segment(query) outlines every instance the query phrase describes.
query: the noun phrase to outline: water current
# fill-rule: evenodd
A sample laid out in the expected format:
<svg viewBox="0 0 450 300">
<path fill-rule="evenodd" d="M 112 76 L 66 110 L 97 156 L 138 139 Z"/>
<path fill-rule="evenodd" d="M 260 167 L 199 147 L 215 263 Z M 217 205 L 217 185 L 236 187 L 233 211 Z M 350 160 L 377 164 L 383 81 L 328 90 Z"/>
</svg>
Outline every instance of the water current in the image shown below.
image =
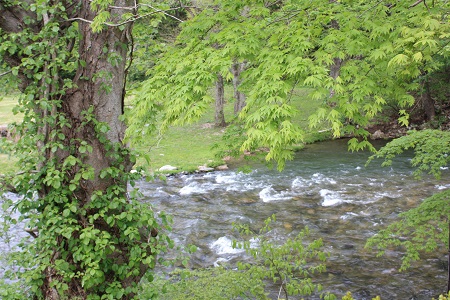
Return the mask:
<svg viewBox="0 0 450 300">
<path fill-rule="evenodd" d="M 446 286 L 446 251 L 433 253 L 407 271 L 399 272 L 401 254 L 400 249 L 389 250 L 385 256 L 377 258 L 375 253 L 363 248 L 367 239 L 396 219 L 398 214 L 418 205 L 420 201 L 436 192 L 450 187 L 450 172 L 443 169 L 443 179 L 439 181 L 427 176 L 419 180 L 413 178 L 409 155 L 404 155 L 395 161 L 392 167 L 381 168 L 378 161 L 365 166 L 369 154 L 362 152 L 352 153 L 347 151 L 346 140 L 337 140 L 308 146 L 297 154 L 295 160 L 288 163 L 285 170 L 281 173 L 256 164 L 247 175 L 234 170 L 170 177 L 164 182 L 140 182 L 139 187 L 144 195 L 143 201 L 151 203 L 156 210 L 162 210 L 172 215 L 174 219 L 172 238 L 179 244 L 196 244 L 198 249 L 191 261 L 194 267 L 206 267 L 228 262 L 232 264 L 245 257 L 241 250 L 231 248 L 231 241 L 235 237 L 231 227 L 232 222 L 248 223 L 255 229 L 262 227 L 264 220 L 274 213 L 278 218 L 271 236 L 280 240 L 294 236 L 307 225 L 311 229 L 312 238 L 322 238 L 330 257 L 327 262 L 327 272 L 318 277 L 325 289 L 342 296 L 347 291 L 351 291 L 356 299 L 371 299 L 379 294 L 384 299 L 430 299 L 443 291 Z M 5 255 L 15 244 L 14 240 L 24 234 L 19 225 L 11 229 L 12 242 L 0 241 L 0 251 Z M 314 296 L 304 299 L 319 299 Z"/>
<path fill-rule="evenodd" d="M 244 257 L 242 252 L 231 247 L 231 242 L 234 237 L 231 226 L 232 222 L 250 223 L 254 229 L 262 227 L 264 220 L 274 213 L 277 217 L 277 226 L 271 235 L 281 239 L 293 236 L 306 226 L 310 228 L 313 238 L 322 238 L 326 249 L 331 255 L 327 263 L 327 272 L 319 278 L 326 290 L 342 295 L 351 290 L 356 299 L 371 299 L 379 294 L 384 299 L 428 299 L 442 292 L 446 286 L 446 251 L 433 253 L 407 271 L 399 272 L 401 253 L 397 250 L 388 251 L 386 256 L 377 258 L 375 253 L 363 248 L 367 239 L 396 219 L 398 214 L 418 205 L 420 201 L 436 192 L 450 187 L 450 173 L 445 170 L 440 181 L 427 176 L 418 181 L 413 177 L 410 162 L 411 155 L 406 154 L 395 161 L 392 167 L 380 168 L 380 160 L 365 166 L 369 153 L 360 152 L 348 153 L 346 139 L 310 145 L 297 154 L 295 160 L 288 163 L 285 170 L 281 173 L 256 165 L 250 174 L 239 173 L 233 170 L 169 178 L 166 183 L 140 183 L 146 200 L 159 209 L 174 215 L 174 239 L 179 243 L 196 244 L 199 248 L 192 261 L 197 266 L 211 266 L 226 262 L 232 263 Z"/>
</svg>

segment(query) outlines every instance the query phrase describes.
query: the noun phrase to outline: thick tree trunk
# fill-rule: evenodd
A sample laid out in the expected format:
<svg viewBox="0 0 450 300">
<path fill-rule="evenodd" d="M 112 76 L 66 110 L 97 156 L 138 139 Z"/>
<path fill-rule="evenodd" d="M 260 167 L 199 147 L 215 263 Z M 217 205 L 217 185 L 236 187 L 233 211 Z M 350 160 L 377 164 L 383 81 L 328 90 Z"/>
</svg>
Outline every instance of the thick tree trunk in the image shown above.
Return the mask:
<svg viewBox="0 0 450 300">
<path fill-rule="evenodd" d="M 77 219 L 81 228 L 92 227 L 108 234 L 118 240 L 108 258 L 112 262 L 118 265 L 128 265 L 131 248 L 120 239 L 122 229 L 105 221 L 107 217 L 124 212 L 122 206 L 112 209 L 89 205 L 94 195 L 111 193 L 107 190 L 113 186 L 117 192 L 115 196 L 127 199 L 127 179 L 101 175 L 102 171 L 115 168 L 124 173 L 130 172 L 132 165 L 122 141 L 126 127 L 120 119 L 123 112 L 126 61 L 131 30 L 131 23 L 120 26 L 106 26 L 101 32 L 93 33 L 91 23 L 97 13 L 91 10 L 91 0 L 82 0 L 70 16 L 79 20 L 79 61 L 78 68 L 72 80 L 73 88 L 63 91 L 58 91 L 58 83 L 47 84 L 43 93 L 35 96 L 35 101 L 52 96 L 55 100 L 52 109 L 43 108 L 38 105 L 34 108 L 37 115 L 44 119 L 58 116 L 59 120 L 64 120 L 68 126 L 56 125 L 66 139 L 59 142 L 65 145 L 56 151 L 47 145 L 53 141 L 52 132 L 53 128 L 47 123 L 37 130 L 38 135 L 43 136 L 38 145 L 38 150 L 43 157 L 37 171 L 43 177 L 48 176 L 43 164 L 53 161 L 57 164 L 62 164 L 70 154 L 82 162 L 71 170 L 63 184 L 68 184 L 80 170 L 80 165 L 92 167 L 93 175 L 80 180 L 72 195 L 66 195 L 71 201 L 75 201 L 78 215 Z M 81 276 L 75 276 L 67 283 L 69 289 L 62 294 L 55 287 L 55 282 L 67 281 L 53 265 L 59 260 L 64 259 L 83 275 L 87 264 L 74 258 L 69 252 L 63 259 L 58 247 L 66 249 L 69 242 L 66 236 L 55 234 L 55 249 L 49 258 L 48 267 L 42 272 L 43 280 L 41 289 L 44 299 L 85 299 L 90 292 L 85 289 Z M 5 32 L 20 32 L 29 26 L 32 32 L 39 32 L 47 20 L 39 21 L 34 13 L 17 6 L 11 6 L 0 0 L 0 28 Z M 138 273 L 123 275 L 105 271 L 104 282 L 111 282 L 120 280 L 122 288 L 126 289 L 139 281 L 149 267 L 141 263 Z M 129 10 L 110 9 L 111 23 L 120 23 L 123 14 Z M 11 67 L 19 66 L 23 57 L 16 55 L 3 57 Z M 53 192 L 52 187 L 48 185 L 43 185 L 37 191 L 40 199 L 44 199 Z M 35 80 L 26 76 L 22 69 L 18 76 L 21 81 L 22 91 Z M 134 1 L 115 0 L 114 7 L 130 7 L 134 5 Z M 139 229 L 139 234 L 147 240 L 150 231 Z M 25 16 L 37 20 L 29 25 L 23 23 Z M 62 86 L 62 79 L 55 73 L 52 78 Z M 44 211 L 47 204 L 54 208 L 58 204 L 45 202 L 41 206 Z M 120 299 L 130 299 L 134 294 L 126 293 Z M 82 145 L 89 147 L 92 151 L 81 150 Z M 38 228 L 36 235 L 46 228 Z M 109 130 L 99 128 L 105 124 Z M 99 296 L 107 291 L 95 292 Z M 74 238 L 78 238 L 80 233 L 74 233 Z M 62 214 L 65 207 L 61 205 L 60 209 Z M 105 216 L 98 217 L 100 210 Z M 70 23 L 58 20 L 62 24 Z M 91 118 L 96 121 L 87 122 Z M 155 237 L 156 232 L 150 234 Z"/>
<path fill-rule="evenodd" d="M 224 113 L 224 102 L 225 104 L 224 95 L 224 80 L 222 75 L 218 74 L 217 77 L 216 88 L 216 92 L 215 97 L 216 95 L 215 108 L 215 126 L 218 127 L 225 127 L 226 123 Z"/>
<path fill-rule="evenodd" d="M 233 80 L 234 96 L 235 100 L 234 109 L 234 114 L 236 115 L 245 107 L 246 103 L 246 99 L 245 94 L 240 91 L 239 87 L 241 83 L 240 75 L 245 69 L 246 62 L 238 63 L 240 62 L 234 62 L 231 68 L 231 71 L 233 75 Z"/>
<path fill-rule="evenodd" d="M 97 33 L 93 32 L 88 22 L 79 22 L 80 39 L 79 44 L 79 50 L 80 60 L 86 62 L 85 66 L 78 69 L 73 81 L 76 87 L 68 91 L 63 97 L 62 105 L 59 112 L 69 120 L 70 128 L 66 127 L 63 131 L 68 141 L 87 141 L 92 148 L 92 152 L 79 153 L 83 162 L 93 168 L 94 172 L 93 178 L 84 182 L 82 187 L 76 191 L 79 208 L 88 206 L 94 193 L 106 191 L 109 186 L 118 185 L 126 192 L 127 181 L 118 182 L 116 178 L 101 178 L 99 172 L 117 164 L 115 156 L 106 154 L 111 150 L 107 149 L 108 144 L 112 145 L 117 144 L 119 148 L 123 148 L 122 141 L 125 131 L 125 125 L 119 120 L 123 110 L 125 75 L 125 68 L 127 53 L 128 37 L 131 29 L 129 25 L 123 30 L 113 27 L 108 27 Z M 53 278 L 54 270 L 48 267 L 42 291 L 47 299 L 59 299 L 63 296 L 72 299 L 78 297 L 83 299 L 87 296 L 80 279 L 74 278 L 69 285 L 68 295 L 58 295 L 52 285 L 52 281 L 60 278 Z M 107 143 L 101 140 L 94 125 L 83 126 L 84 114 L 92 108 L 92 115 L 97 121 L 105 123 L 110 129 L 105 133 Z M 83 0 L 79 17 L 86 20 L 93 20 L 95 16 L 94 12 L 90 10 L 90 1 Z M 112 255 L 116 261 L 126 262 L 128 253 L 126 246 L 118 244 L 117 253 Z M 142 276 L 145 271 L 144 268 L 137 276 L 129 277 L 123 280 L 122 284 L 125 289 Z M 117 228 L 108 226 L 101 218 L 94 225 L 100 229 L 113 233 Z M 58 160 L 63 161 L 69 152 L 63 150 L 57 152 Z M 121 163 L 126 171 L 131 170 L 132 165 L 128 158 Z M 125 1 L 116 1 L 115 5 L 124 7 L 132 4 Z M 88 209 L 86 218 L 99 211 L 95 209 Z M 112 56 L 117 57 L 114 65 L 109 61 Z M 113 10 L 111 14 L 121 15 L 121 11 Z M 60 256 L 55 252 L 52 259 L 57 260 Z M 122 297 L 127 300 L 131 295 Z M 105 277 L 106 281 L 114 279 Z M 51 153 L 47 152 L 50 160 Z"/>
</svg>

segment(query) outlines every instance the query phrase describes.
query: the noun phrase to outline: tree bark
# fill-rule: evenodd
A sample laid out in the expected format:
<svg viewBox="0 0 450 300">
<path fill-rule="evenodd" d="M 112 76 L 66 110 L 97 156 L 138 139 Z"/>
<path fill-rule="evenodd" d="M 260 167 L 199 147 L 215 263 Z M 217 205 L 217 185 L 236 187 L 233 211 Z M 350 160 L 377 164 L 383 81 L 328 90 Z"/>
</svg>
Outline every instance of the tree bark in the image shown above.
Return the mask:
<svg viewBox="0 0 450 300">
<path fill-rule="evenodd" d="M 92 32 L 91 22 L 96 16 L 96 12 L 91 9 L 91 0 L 82 0 L 73 7 L 71 3 L 66 6 L 66 11 L 70 10 L 70 18 L 87 20 L 78 22 L 79 33 L 78 48 L 80 64 L 72 78 L 73 88 L 58 92 L 58 87 L 64 86 L 61 78 L 55 73 L 54 78 L 60 84 L 40 82 L 46 88 L 43 93 L 35 96 L 35 101 L 48 97 L 59 100 L 60 105 L 54 104 L 52 109 L 44 109 L 36 105 L 34 109 L 37 115 L 43 118 L 53 115 L 63 116 L 69 125 L 58 128 L 65 136 L 64 147 L 54 151 L 46 145 L 51 142 L 52 127 L 46 123 L 37 132 L 45 138 L 38 143 L 38 150 L 43 157 L 43 163 L 50 161 L 61 163 L 70 155 L 74 155 L 69 149 L 80 146 L 79 142 L 83 141 L 92 147 L 92 151 L 78 151 L 75 155 L 84 164 L 92 167 L 94 174 L 90 179 L 82 179 L 71 197 L 80 210 L 86 208 L 84 215 L 80 213 L 78 219 L 81 226 L 86 226 L 86 220 L 101 210 L 88 207 L 95 193 L 106 193 L 111 186 L 119 187 L 122 192 L 117 197 L 127 198 L 127 180 L 101 176 L 101 172 L 111 167 L 118 167 L 125 173 L 131 170 L 133 164 L 125 150 L 126 146 L 122 142 L 126 128 L 120 118 L 123 113 L 123 105 L 125 94 L 125 73 L 132 22 L 121 27 L 107 26 L 100 32 Z M 27 10 L 20 6 L 10 6 L 7 1 L 0 0 L 0 28 L 6 34 L 30 30 L 36 33 L 40 31 L 48 20 L 38 19 L 35 13 Z M 42 274 L 43 278 L 41 289 L 44 299 L 85 299 L 90 292 L 83 287 L 82 278 L 74 276 L 68 283 L 69 289 L 61 295 L 53 284 L 63 279 L 51 265 L 61 258 L 59 250 L 55 250 L 49 258 L 49 265 Z M 119 241 L 109 258 L 117 264 L 127 264 L 130 253 L 129 245 Z M 121 285 L 125 289 L 138 282 L 148 268 L 142 263 L 137 274 L 122 276 Z M 112 236 L 119 236 L 118 227 L 108 225 L 105 221 L 106 216 L 98 219 L 92 224 L 95 228 L 108 232 Z M 101 136 L 93 123 L 86 123 L 86 113 L 89 109 L 96 121 L 107 125 L 110 129 Z M 25 68 L 21 68 L 18 75 L 21 90 L 25 91 L 26 87 L 34 83 L 35 79 L 27 76 Z M 23 57 L 15 53 L 11 55 L 4 55 L 4 60 L 12 67 L 20 66 Z M 120 23 L 122 16 L 128 10 L 110 9 L 111 23 Z M 43 199 L 52 192 L 52 187 L 44 185 L 37 190 L 39 198 Z M 64 258 L 80 272 L 84 270 L 83 262 L 77 261 L 70 256 Z M 114 7 L 132 7 L 135 1 L 125 0 L 115 0 Z M 55 233 L 56 243 L 63 248 L 68 239 Z M 117 274 L 106 273 L 105 282 L 117 280 Z M 62 20 L 55 20 L 61 24 L 60 31 L 64 35 L 63 27 L 69 27 L 70 22 Z M 109 210 L 108 214 L 120 213 L 124 210 L 119 207 L 115 210 Z M 146 230 L 140 230 L 141 237 L 147 238 L 150 233 Z M 125 294 L 120 299 L 131 299 L 134 294 Z M 75 168 L 66 183 L 80 170 Z M 23 23 L 26 18 L 34 20 L 30 23 Z M 42 210 L 47 205 L 56 205 L 53 203 L 44 203 Z M 45 169 L 37 170 L 45 176 Z M 37 236 L 45 228 L 38 228 Z"/>
<path fill-rule="evenodd" d="M 333 58 L 333 63 L 330 67 L 330 76 L 334 79 L 336 79 L 340 74 L 341 67 L 343 62 L 343 60 L 339 58 Z M 336 20 L 332 20 L 331 23 L 331 28 L 338 30 L 340 28 L 339 24 Z M 329 99 L 332 99 L 335 94 L 335 90 L 331 88 L 329 92 Z M 335 106 L 336 103 L 334 101 L 330 100 L 330 106 Z M 329 2 L 334 4 L 335 0 L 331 0 Z"/>
<path fill-rule="evenodd" d="M 215 99 L 216 97 L 215 106 L 215 126 L 218 127 L 225 127 L 226 123 L 224 113 L 224 102 L 225 104 L 224 95 L 224 80 L 222 75 L 218 73 L 217 78 Z"/>
<path fill-rule="evenodd" d="M 245 67 L 246 63 L 244 62 L 238 63 L 240 62 L 234 62 L 231 68 L 231 71 L 233 75 L 233 80 L 234 96 L 235 100 L 234 109 L 234 114 L 236 115 L 245 107 L 246 103 L 246 99 L 245 94 L 240 91 L 239 87 L 241 83 L 240 75 L 245 69 Z"/>
<path fill-rule="evenodd" d="M 426 117 L 428 121 L 432 121 L 434 119 L 435 115 L 435 104 L 433 99 L 431 95 L 430 84 L 428 80 L 424 82 L 424 92 L 422 95 L 422 107 L 425 113 Z"/>
</svg>

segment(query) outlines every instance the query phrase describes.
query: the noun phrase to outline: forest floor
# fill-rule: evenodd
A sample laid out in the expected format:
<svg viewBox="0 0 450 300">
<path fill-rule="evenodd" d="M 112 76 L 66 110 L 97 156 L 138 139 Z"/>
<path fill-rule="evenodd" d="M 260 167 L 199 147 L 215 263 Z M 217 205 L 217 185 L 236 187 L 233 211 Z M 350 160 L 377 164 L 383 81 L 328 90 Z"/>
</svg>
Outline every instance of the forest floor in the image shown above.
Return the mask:
<svg viewBox="0 0 450 300">
<path fill-rule="evenodd" d="M 367 128 L 371 134 L 373 139 L 391 139 L 400 137 L 406 135 L 408 131 L 413 130 L 434 129 L 438 129 L 446 131 L 450 131 L 450 104 L 440 104 L 436 110 L 436 116 L 432 121 L 428 120 L 426 114 L 421 109 L 414 107 L 409 111 L 410 117 L 408 126 L 402 126 L 398 121 L 398 115 L 388 111 L 380 118 L 377 119 L 372 125 Z"/>
</svg>

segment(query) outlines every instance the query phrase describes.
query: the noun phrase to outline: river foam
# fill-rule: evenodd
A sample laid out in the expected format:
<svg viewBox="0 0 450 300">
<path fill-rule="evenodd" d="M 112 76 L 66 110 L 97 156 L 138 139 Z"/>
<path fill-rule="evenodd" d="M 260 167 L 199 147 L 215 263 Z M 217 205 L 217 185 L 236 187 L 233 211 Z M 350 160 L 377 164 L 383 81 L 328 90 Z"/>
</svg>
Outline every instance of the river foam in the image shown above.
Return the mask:
<svg viewBox="0 0 450 300">
<path fill-rule="evenodd" d="M 340 193 L 335 191 L 327 190 L 329 189 L 323 189 L 319 191 L 320 195 L 323 199 L 322 204 L 322 206 L 331 206 L 339 204 L 344 202 L 344 201 L 341 197 Z"/>
<path fill-rule="evenodd" d="M 292 194 L 291 196 L 289 192 L 285 191 L 278 192 L 270 186 L 269 186 L 260 191 L 259 194 L 260 199 L 264 202 L 278 201 L 283 200 L 288 200 L 292 199 Z"/>
<path fill-rule="evenodd" d="M 215 241 L 210 244 L 210 248 L 217 254 L 219 255 L 230 254 L 238 254 L 243 252 L 246 250 L 234 248 L 232 246 L 232 240 L 229 238 L 225 236 L 219 238 Z"/>
</svg>

